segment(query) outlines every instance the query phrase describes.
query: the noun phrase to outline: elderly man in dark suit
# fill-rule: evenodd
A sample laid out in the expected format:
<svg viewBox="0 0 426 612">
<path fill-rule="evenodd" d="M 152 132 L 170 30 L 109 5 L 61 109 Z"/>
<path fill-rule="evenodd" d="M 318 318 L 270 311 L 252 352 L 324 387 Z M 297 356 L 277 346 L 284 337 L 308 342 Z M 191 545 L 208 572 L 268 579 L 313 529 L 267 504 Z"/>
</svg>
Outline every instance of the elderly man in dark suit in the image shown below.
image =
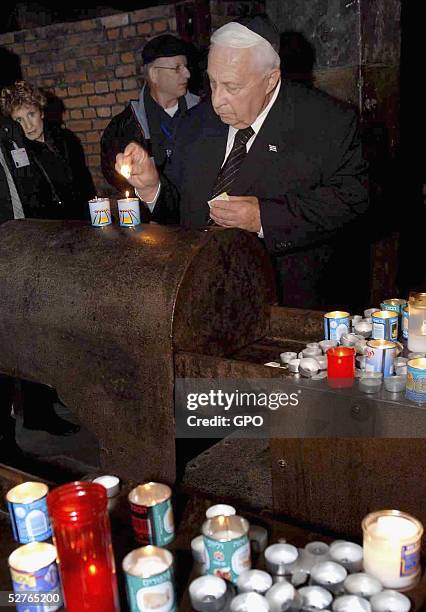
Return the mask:
<svg viewBox="0 0 426 612">
<path fill-rule="evenodd" d="M 258 16 L 252 19 L 226 24 L 212 35 L 208 61 L 208 72 L 211 88 L 211 99 L 197 107 L 182 125 L 178 138 L 174 160 L 168 176 L 159 177 L 146 152 L 136 144 L 130 144 L 116 159 L 117 171 L 126 163 L 131 169 L 130 182 L 151 210 L 154 220 L 161 223 L 177 223 L 196 228 L 212 223 L 222 227 L 237 227 L 257 234 L 264 242 L 276 267 L 281 304 L 298 307 L 317 307 L 345 301 L 343 284 L 351 284 L 350 253 L 345 260 L 339 252 L 336 259 L 336 247 L 344 236 L 349 251 L 356 246 L 347 243 L 351 225 L 367 209 L 366 165 L 362 157 L 356 114 L 344 105 L 322 93 L 281 79 L 278 53 L 279 35 L 267 18 Z"/>
</svg>

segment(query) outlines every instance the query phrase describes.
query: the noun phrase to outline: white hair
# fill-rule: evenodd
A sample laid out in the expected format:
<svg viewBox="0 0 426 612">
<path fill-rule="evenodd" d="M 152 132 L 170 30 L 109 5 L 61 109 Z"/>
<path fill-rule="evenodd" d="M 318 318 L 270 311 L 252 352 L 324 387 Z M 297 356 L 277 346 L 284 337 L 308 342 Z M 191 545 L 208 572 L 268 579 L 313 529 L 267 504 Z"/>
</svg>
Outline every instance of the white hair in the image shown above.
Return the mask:
<svg viewBox="0 0 426 612">
<path fill-rule="evenodd" d="M 239 49 L 244 49 L 251 48 L 258 51 L 254 56 L 261 69 L 267 71 L 280 67 L 280 58 L 277 52 L 268 41 L 242 24 L 235 22 L 231 22 L 226 24 L 214 32 L 211 37 L 211 45 Z"/>
</svg>

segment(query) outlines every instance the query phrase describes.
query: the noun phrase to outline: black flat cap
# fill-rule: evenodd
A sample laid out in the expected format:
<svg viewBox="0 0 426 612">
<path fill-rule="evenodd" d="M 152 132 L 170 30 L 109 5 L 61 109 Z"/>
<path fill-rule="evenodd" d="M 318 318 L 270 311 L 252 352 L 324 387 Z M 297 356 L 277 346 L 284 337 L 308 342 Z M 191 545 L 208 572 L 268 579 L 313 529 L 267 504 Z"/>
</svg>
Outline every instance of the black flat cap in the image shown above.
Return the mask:
<svg viewBox="0 0 426 612">
<path fill-rule="evenodd" d="M 278 53 L 280 45 L 280 34 L 274 23 L 269 18 L 266 14 L 259 14 L 252 17 L 244 17 L 237 20 L 236 21 L 262 37 L 271 44 L 271 45 Z"/>
<path fill-rule="evenodd" d="M 187 46 L 184 41 L 170 34 L 164 34 L 166 35 L 161 35 L 149 41 L 142 50 L 142 57 L 144 64 L 148 64 L 161 57 L 173 57 L 179 55 L 187 55 Z"/>
</svg>

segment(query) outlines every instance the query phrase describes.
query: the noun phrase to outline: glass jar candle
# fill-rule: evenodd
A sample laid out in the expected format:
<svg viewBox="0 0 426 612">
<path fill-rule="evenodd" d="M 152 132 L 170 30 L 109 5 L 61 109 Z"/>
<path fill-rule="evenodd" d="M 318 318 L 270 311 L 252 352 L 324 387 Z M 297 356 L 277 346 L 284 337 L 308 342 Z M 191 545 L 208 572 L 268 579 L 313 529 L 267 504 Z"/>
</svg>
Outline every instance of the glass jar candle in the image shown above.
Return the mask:
<svg viewBox="0 0 426 612">
<path fill-rule="evenodd" d="M 421 571 L 420 562 L 420 549 L 423 526 L 417 519 L 405 513 L 394 510 L 385 510 L 371 513 L 364 518 L 362 524 L 364 538 L 363 542 L 364 552 L 364 571 L 377 578 L 386 588 L 400 590 L 407 590 L 413 587 L 419 580 Z"/>
<path fill-rule="evenodd" d="M 408 350 L 414 352 L 426 352 L 426 293 L 412 293 L 409 299 L 408 338 Z"/>
<path fill-rule="evenodd" d="M 54 534 L 54 541 L 57 549 L 60 572 L 67 612 L 94 612 L 102 602 L 102 612 L 115 612 L 119 610 L 116 576 L 112 547 L 109 517 L 107 507 L 107 496 L 105 488 L 99 484 L 87 482 L 72 482 L 59 487 L 49 493 L 47 501 Z"/>
<path fill-rule="evenodd" d="M 336 347 L 334 348 L 330 348 L 327 352 L 327 374 L 329 387 L 337 388 L 350 387 L 353 385 L 355 372 L 355 349 L 352 347 Z"/>
</svg>

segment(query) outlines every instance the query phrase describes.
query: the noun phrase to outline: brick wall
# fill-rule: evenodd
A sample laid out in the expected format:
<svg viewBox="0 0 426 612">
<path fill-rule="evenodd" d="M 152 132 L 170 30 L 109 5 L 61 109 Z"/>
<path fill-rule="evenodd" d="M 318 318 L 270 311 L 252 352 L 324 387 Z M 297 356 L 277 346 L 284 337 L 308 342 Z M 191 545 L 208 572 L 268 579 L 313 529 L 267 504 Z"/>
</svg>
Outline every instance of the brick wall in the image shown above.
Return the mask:
<svg viewBox="0 0 426 612">
<path fill-rule="evenodd" d="M 70 23 L 58 24 L 0 35 L 0 47 L 4 47 L 19 56 L 24 79 L 53 92 L 65 105 L 64 124 L 78 135 L 84 147 L 88 163 L 99 194 L 113 194 L 103 178 L 100 167 L 100 137 L 111 117 L 121 111 L 129 101 L 138 97 L 142 81 L 140 77 L 140 50 L 148 39 L 161 33 L 174 32 L 176 28 L 174 7 L 165 5 L 110 16 Z"/>
</svg>

